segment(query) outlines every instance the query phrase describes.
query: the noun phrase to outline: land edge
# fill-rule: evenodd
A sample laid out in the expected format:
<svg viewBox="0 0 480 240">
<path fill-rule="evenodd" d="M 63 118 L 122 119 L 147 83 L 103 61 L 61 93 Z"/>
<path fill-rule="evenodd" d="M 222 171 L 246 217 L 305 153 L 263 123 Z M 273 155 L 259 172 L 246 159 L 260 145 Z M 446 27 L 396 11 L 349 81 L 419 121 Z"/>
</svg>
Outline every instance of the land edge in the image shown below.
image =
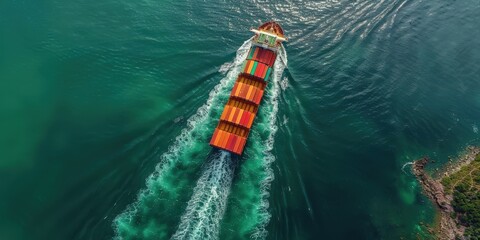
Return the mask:
<svg viewBox="0 0 480 240">
<path fill-rule="evenodd" d="M 441 240 L 460 239 L 464 239 L 464 235 L 465 227 L 460 224 L 458 220 L 452 217 L 454 210 L 451 203 L 453 199 L 452 195 L 445 193 L 443 184 L 441 182 L 442 179 L 451 175 L 459 171 L 462 167 L 470 164 L 480 152 L 480 147 L 468 146 L 465 152 L 459 155 L 458 159 L 449 161 L 446 165 L 432 176 L 426 172 L 425 167 L 430 160 L 428 157 L 424 157 L 417 160 L 412 164 L 412 169 L 413 173 L 419 182 L 425 195 L 433 202 L 437 210 L 437 214 L 433 228 L 429 228 L 429 230 L 436 238 Z"/>
</svg>

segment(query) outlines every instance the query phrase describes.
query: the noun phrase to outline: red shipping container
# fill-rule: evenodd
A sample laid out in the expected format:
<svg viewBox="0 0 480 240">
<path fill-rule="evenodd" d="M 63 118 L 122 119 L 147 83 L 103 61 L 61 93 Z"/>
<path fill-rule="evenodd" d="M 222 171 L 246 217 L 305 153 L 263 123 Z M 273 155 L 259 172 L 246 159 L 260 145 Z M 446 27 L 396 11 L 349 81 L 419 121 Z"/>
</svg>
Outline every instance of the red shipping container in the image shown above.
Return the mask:
<svg viewBox="0 0 480 240">
<path fill-rule="evenodd" d="M 261 55 L 260 53 L 259 58 L 260 60 L 264 58 L 266 50 L 265 52 L 265 49 L 262 48 Z"/>
<path fill-rule="evenodd" d="M 237 124 L 240 124 L 241 123 L 241 119 L 244 114 L 246 110 L 242 109 L 241 110 L 239 116 L 237 116 L 236 121 Z"/>
<path fill-rule="evenodd" d="M 248 111 L 244 110 L 243 110 L 240 116 L 239 116 L 237 124 L 241 126 L 243 126 L 242 123 L 242 121 L 246 112 Z"/>
<path fill-rule="evenodd" d="M 264 59 L 264 63 L 268 65 L 269 65 L 270 55 L 271 57 L 271 51 L 267 51 L 265 56 Z"/>
<path fill-rule="evenodd" d="M 230 140 L 234 134 L 230 133 L 229 132 L 227 139 L 226 139 L 224 148 L 228 149 L 228 145 Z"/>
<path fill-rule="evenodd" d="M 233 135 L 234 134 L 229 134 L 225 142 L 225 144 L 224 148 L 228 150 L 229 150 L 228 147 Z"/>
<path fill-rule="evenodd" d="M 249 120 L 252 116 L 252 113 L 248 111 L 247 112 L 245 115 L 244 122 L 243 120 L 243 125 L 244 127 L 248 128 L 248 124 Z"/>
<path fill-rule="evenodd" d="M 272 53 L 273 52 L 269 51 L 265 59 L 266 63 L 266 64 L 270 66 L 271 62 L 271 59 Z"/>
<path fill-rule="evenodd" d="M 227 147 L 227 144 L 229 139 L 232 134 L 227 132 L 226 131 L 226 135 L 222 144 L 222 147 L 225 148 Z"/>
<path fill-rule="evenodd" d="M 244 122 L 244 126 L 249 129 L 251 128 L 248 126 L 248 124 L 249 123 L 251 116 L 252 118 L 252 113 L 248 112 L 246 115 L 245 121 Z"/>
<path fill-rule="evenodd" d="M 229 150 L 228 147 L 229 143 L 231 140 L 230 139 L 232 138 L 233 134 L 229 134 L 227 138 L 226 139 L 224 147 L 225 149 Z"/>
<path fill-rule="evenodd" d="M 262 63 L 258 63 L 258 65 L 255 73 L 254 76 L 259 77 L 261 76 L 261 72 L 263 67 L 263 64 Z"/>
<path fill-rule="evenodd" d="M 268 50 L 266 50 L 264 55 L 262 59 L 262 62 L 266 64 L 268 64 L 268 60 L 270 55 L 270 51 Z"/>
<path fill-rule="evenodd" d="M 262 78 L 261 77 L 263 73 L 265 68 L 265 64 L 262 63 L 262 66 L 258 74 L 258 77 Z"/>
<path fill-rule="evenodd" d="M 262 62 L 266 62 L 264 61 L 268 58 L 269 54 L 270 51 L 266 50 L 265 49 L 264 54 L 262 57 Z"/>
<path fill-rule="evenodd" d="M 244 124 L 248 121 L 246 121 L 248 113 L 249 113 L 248 111 L 244 111 L 243 115 L 242 116 L 240 121 L 240 125 L 245 126 L 246 128 L 246 124 Z"/>
<path fill-rule="evenodd" d="M 238 136 L 237 135 L 233 135 L 232 133 L 232 139 L 228 144 L 228 149 L 231 151 L 233 151 L 233 149 L 235 146 L 235 144 L 237 141 Z"/>
<path fill-rule="evenodd" d="M 256 97 L 255 102 L 257 105 L 260 104 L 261 100 L 263 96 L 263 93 L 264 91 L 260 89 L 257 91 L 257 93 L 255 97 Z"/>
</svg>

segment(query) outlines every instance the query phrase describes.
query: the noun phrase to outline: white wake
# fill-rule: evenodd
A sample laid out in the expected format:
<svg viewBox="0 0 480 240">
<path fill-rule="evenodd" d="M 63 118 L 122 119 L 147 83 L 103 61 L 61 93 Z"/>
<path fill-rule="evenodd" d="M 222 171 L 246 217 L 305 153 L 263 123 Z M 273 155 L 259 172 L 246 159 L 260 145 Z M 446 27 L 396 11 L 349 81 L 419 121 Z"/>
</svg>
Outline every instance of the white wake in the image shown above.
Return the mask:
<svg viewBox="0 0 480 240">
<path fill-rule="evenodd" d="M 195 188 L 191 200 L 190 200 L 176 232 L 171 239 L 217 239 L 219 234 L 220 226 L 220 222 L 223 217 L 226 207 L 234 172 L 235 165 L 232 161 L 230 153 L 225 151 L 220 151 L 210 159 Z"/>
</svg>

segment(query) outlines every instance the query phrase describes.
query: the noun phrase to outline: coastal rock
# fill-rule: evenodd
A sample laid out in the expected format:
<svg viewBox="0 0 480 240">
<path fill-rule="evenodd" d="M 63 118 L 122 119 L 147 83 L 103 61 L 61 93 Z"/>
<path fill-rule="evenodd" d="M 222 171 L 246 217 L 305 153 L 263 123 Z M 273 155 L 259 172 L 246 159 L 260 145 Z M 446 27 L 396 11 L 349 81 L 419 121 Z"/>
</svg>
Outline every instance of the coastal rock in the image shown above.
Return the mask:
<svg viewBox="0 0 480 240">
<path fill-rule="evenodd" d="M 449 163 L 438 171 L 435 178 L 430 175 L 426 172 L 425 167 L 430 161 L 427 156 L 415 161 L 412 165 L 412 170 L 417 179 L 422 187 L 423 191 L 430 200 L 434 203 L 438 210 L 438 215 L 435 226 L 432 230 L 437 239 L 444 240 L 465 239 L 464 235 L 465 229 L 456 218 L 453 217 L 454 210 L 451 203 L 453 199 L 452 195 L 446 193 L 443 184 L 441 183 L 441 179 L 456 173 L 464 166 L 469 164 L 476 159 L 476 156 L 480 154 L 480 147 L 468 146 L 465 153 L 455 160 L 451 157 L 449 157 Z"/>
<path fill-rule="evenodd" d="M 464 228 L 457 223 L 456 220 L 451 217 L 451 213 L 454 211 L 451 203 L 451 197 L 445 194 L 444 188 L 440 181 L 433 178 L 424 170 L 429 161 L 429 157 L 424 157 L 414 162 L 412 166 L 412 171 L 421 185 L 423 190 L 429 199 L 436 205 L 439 212 L 439 216 L 437 220 L 436 228 L 428 230 L 431 232 L 440 240 L 446 240 L 463 239 Z"/>
<path fill-rule="evenodd" d="M 443 209 L 447 212 L 451 212 L 454 210 L 449 203 L 445 194 L 442 184 L 431 177 L 425 171 L 425 167 L 429 161 L 429 157 L 425 157 L 416 161 L 413 165 L 413 172 L 414 174 L 420 182 L 422 186 L 428 197 L 432 199 L 439 207 Z"/>
</svg>

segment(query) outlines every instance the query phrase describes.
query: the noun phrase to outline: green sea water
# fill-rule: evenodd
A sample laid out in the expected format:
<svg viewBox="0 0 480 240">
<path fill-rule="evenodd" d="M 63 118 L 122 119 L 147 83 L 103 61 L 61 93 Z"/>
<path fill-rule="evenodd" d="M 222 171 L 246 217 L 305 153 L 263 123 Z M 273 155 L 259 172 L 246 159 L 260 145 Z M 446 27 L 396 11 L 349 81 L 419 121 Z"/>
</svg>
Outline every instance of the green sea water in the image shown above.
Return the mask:
<svg viewBox="0 0 480 240">
<path fill-rule="evenodd" d="M 0 0 L 0 239 L 273 239 L 428 239 L 429 235 L 423 226 L 434 221 L 434 207 L 422 194 L 415 180 L 404 165 L 424 155 L 434 157 L 433 171 L 469 145 L 480 144 L 480 2 L 476 0 L 454 1 L 218 1 L 94 1 L 90 0 L 62 1 Z M 250 28 L 270 19 L 278 20 L 289 39 L 284 45 L 242 158 L 209 148 L 209 140 L 249 46 Z"/>
</svg>

